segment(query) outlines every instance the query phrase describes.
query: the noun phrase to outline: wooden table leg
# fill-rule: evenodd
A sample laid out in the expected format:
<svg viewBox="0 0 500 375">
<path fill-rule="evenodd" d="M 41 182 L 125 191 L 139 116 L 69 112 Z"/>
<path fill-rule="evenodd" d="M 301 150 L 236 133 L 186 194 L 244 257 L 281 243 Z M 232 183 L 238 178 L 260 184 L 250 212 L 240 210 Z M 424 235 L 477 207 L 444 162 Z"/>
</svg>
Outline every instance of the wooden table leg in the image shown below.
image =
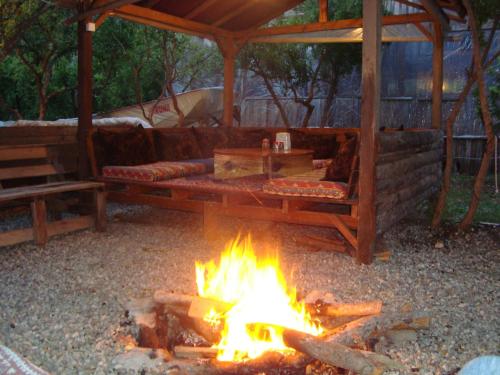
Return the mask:
<svg viewBox="0 0 500 375">
<path fill-rule="evenodd" d="M 96 214 L 95 221 L 95 227 L 98 232 L 102 232 L 106 231 L 107 224 L 106 201 L 106 192 L 100 190 L 96 190 L 95 195 Z"/>
<path fill-rule="evenodd" d="M 47 212 L 45 200 L 40 198 L 35 198 L 31 205 L 32 218 L 33 226 L 33 236 L 35 244 L 39 246 L 44 246 L 47 242 L 48 238 L 47 225 Z"/>
</svg>

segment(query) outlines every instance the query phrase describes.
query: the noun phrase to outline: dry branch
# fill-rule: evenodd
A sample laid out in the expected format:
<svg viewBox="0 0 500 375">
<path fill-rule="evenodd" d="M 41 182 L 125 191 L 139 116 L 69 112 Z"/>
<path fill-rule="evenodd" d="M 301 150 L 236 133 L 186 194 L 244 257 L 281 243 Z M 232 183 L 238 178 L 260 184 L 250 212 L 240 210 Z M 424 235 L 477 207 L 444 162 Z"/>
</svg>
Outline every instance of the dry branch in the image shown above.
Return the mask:
<svg viewBox="0 0 500 375">
<path fill-rule="evenodd" d="M 429 327 L 430 323 L 430 316 L 418 312 L 410 313 L 397 313 L 389 313 L 377 316 L 364 317 L 348 323 L 338 328 L 332 330 L 328 332 L 327 341 L 337 343 L 348 346 L 354 346 L 365 341 L 370 338 L 383 333 L 388 330 L 396 327 L 416 329 L 424 329 Z"/>
<path fill-rule="evenodd" d="M 392 368 L 396 369 L 402 366 L 389 358 L 382 355 L 373 353 L 369 354 L 334 342 L 326 342 L 313 336 L 303 333 L 291 330 L 285 330 L 283 335 L 285 344 L 324 363 L 334 366 L 350 370 L 362 375 L 381 374 L 385 369 Z"/>
<path fill-rule="evenodd" d="M 174 353 L 177 358 L 195 359 L 204 358 L 216 358 L 218 349 L 211 347 L 199 347 L 183 346 L 179 345 L 174 347 Z"/>
<path fill-rule="evenodd" d="M 330 316 L 357 316 L 376 315 L 380 313 L 382 309 L 382 301 L 378 300 L 363 302 L 347 304 L 336 304 L 326 305 L 324 309 L 319 314 Z"/>
</svg>

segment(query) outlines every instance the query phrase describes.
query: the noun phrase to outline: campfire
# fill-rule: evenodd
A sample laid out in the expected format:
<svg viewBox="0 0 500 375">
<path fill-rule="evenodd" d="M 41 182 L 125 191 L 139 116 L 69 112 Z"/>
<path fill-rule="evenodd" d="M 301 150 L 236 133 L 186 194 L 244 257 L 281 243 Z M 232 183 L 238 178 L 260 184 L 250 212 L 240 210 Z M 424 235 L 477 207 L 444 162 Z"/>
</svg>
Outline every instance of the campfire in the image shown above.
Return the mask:
<svg viewBox="0 0 500 375">
<path fill-rule="evenodd" d="M 283 342 L 283 329 L 291 329 L 317 336 L 323 332 L 318 319 L 314 321 L 306 310 L 305 303 L 298 303 L 296 296 L 296 289 L 288 287 L 280 268 L 277 253 L 257 257 L 253 249 L 250 236 L 240 242 L 239 237 L 230 243 L 221 256 L 217 266 L 213 261 L 206 264 L 196 263 L 196 270 L 198 293 L 201 297 L 227 303 L 227 311 L 216 311 L 213 307 L 202 318 L 209 322 L 223 325 L 220 342 L 215 345 L 218 350 L 217 359 L 221 361 L 242 361 L 256 358 L 268 351 L 287 353 L 295 351 Z"/>
<path fill-rule="evenodd" d="M 254 251 L 250 236 L 243 238 L 238 237 L 228 244 L 218 260 L 195 264 L 198 297 L 158 290 L 152 298 L 133 301 L 130 305 L 127 314 L 139 329 L 132 347 L 149 348 L 162 353 L 164 362 L 179 367 L 187 373 L 225 374 L 242 373 L 302 374 L 306 372 L 313 373 L 315 367 L 321 374 L 327 366 L 330 374 L 339 369 L 346 369 L 362 374 L 380 374 L 386 369 L 401 368 L 400 364 L 385 355 L 373 352 L 375 344 L 382 338 L 390 334 L 415 333 L 416 329 L 429 328 L 429 318 L 421 313 L 414 313 L 407 305 L 403 311 L 382 313 L 382 301 L 372 301 L 346 304 L 329 300 L 313 293 L 305 298 L 299 298 L 296 290 L 285 277 L 281 269 L 277 250 Z"/>
</svg>

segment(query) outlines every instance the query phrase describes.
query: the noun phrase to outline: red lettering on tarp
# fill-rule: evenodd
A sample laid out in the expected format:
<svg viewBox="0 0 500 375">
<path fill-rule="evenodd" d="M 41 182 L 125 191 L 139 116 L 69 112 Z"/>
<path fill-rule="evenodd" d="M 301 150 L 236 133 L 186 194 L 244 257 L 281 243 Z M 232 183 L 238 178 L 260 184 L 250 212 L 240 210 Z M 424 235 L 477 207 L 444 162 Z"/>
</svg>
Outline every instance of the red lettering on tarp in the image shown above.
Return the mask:
<svg viewBox="0 0 500 375">
<path fill-rule="evenodd" d="M 169 102 L 164 104 L 158 104 L 153 110 L 153 114 L 158 114 L 166 112 L 170 112 L 171 111 Z"/>
</svg>

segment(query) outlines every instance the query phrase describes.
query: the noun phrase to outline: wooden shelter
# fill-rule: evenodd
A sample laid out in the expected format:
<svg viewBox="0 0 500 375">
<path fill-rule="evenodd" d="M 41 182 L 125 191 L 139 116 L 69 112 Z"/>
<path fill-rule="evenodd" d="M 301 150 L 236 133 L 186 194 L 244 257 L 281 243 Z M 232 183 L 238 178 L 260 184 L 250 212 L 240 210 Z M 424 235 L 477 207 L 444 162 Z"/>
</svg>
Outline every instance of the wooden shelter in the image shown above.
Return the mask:
<svg viewBox="0 0 500 375">
<path fill-rule="evenodd" d="M 357 260 L 370 264 L 376 240 L 376 184 L 377 134 L 380 127 L 380 66 L 382 42 L 426 41 L 434 44 L 433 57 L 432 128 L 437 129 L 441 128 L 441 111 L 443 72 L 443 38 L 449 27 L 450 21 L 465 22 L 466 12 L 461 0 L 396 0 L 408 7 L 408 14 L 382 16 L 382 0 L 363 0 L 363 18 L 329 21 L 328 16 L 328 0 L 319 0 L 318 21 L 314 23 L 276 27 L 262 27 L 270 21 L 298 5 L 302 0 L 95 0 L 59 0 L 62 5 L 75 8 L 78 13 L 66 22 L 78 22 L 79 129 L 80 175 L 85 178 L 88 168 L 86 156 L 92 115 L 92 32 L 111 16 L 117 17 L 162 29 L 194 35 L 214 40 L 218 45 L 224 58 L 224 112 L 223 121 L 227 127 L 232 125 L 233 91 L 235 60 L 241 47 L 250 42 L 362 42 L 362 90 L 360 144 L 359 217 Z"/>
</svg>

